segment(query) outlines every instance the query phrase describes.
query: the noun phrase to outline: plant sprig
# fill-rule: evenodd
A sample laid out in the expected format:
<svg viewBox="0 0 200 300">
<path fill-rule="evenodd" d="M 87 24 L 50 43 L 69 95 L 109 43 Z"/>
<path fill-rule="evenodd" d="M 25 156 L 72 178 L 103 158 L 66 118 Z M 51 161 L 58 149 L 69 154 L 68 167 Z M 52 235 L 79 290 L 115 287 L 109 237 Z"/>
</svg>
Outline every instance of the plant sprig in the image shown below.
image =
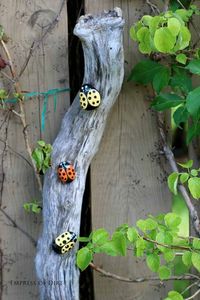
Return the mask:
<svg viewBox="0 0 200 300">
<path fill-rule="evenodd" d="M 176 126 L 181 127 L 184 123 L 188 123 L 186 143 L 189 144 L 192 139 L 200 135 L 200 88 L 192 86 L 192 76 L 200 76 L 200 50 L 198 47 L 194 49 L 191 43 L 191 33 L 189 27 L 189 21 L 194 14 L 199 15 L 200 11 L 195 5 L 191 5 L 188 10 L 183 8 L 173 11 L 169 11 L 153 17 L 148 15 L 144 16 L 134 25 L 130 28 L 130 35 L 132 39 L 138 43 L 138 47 L 140 52 L 149 56 L 149 59 L 142 60 L 135 65 L 128 79 L 141 84 L 151 84 L 154 91 L 154 99 L 151 104 L 152 109 L 161 112 L 173 108 L 173 119 Z"/>
</svg>

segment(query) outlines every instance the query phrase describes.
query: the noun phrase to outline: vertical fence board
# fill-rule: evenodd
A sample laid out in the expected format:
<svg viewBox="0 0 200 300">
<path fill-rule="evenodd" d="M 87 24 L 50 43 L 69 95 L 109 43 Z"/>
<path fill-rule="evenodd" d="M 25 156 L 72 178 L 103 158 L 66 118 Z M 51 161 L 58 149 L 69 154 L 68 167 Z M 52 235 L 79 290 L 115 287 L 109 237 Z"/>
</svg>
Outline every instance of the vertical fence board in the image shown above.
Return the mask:
<svg viewBox="0 0 200 300">
<path fill-rule="evenodd" d="M 23 210 L 23 203 L 31 201 L 34 198 L 40 198 L 36 181 L 32 169 L 25 160 L 20 157 L 21 155 L 28 159 L 24 143 L 23 135 L 20 120 L 15 116 L 11 114 L 9 120 L 5 122 L 0 131 L 1 140 L 7 140 L 7 148 L 4 142 L 0 142 L 1 212 L 0 222 L 1 230 L 1 270 L 2 284 L 1 299 L 6 300 L 21 299 L 19 300 L 38 299 L 38 284 L 35 277 L 35 268 L 34 264 L 35 248 L 31 241 L 22 231 L 12 226 L 9 216 L 23 229 L 37 240 L 41 222 L 41 217 L 28 214 Z M 20 81 L 23 90 L 30 92 L 42 92 L 52 89 L 69 87 L 68 72 L 68 54 L 67 50 L 68 40 L 67 9 L 65 3 L 60 16 L 53 27 L 40 44 L 39 48 L 34 52 Z M 33 1 L 18 0 L 10 1 L 2 0 L 0 4 L 1 16 L 1 23 L 10 38 L 8 45 L 16 67 L 19 73 L 29 52 L 32 42 L 39 39 L 46 29 L 49 23 L 53 21 L 60 8 L 62 1 L 43 1 L 39 0 Z M 57 108 L 54 112 L 54 106 L 53 97 L 49 97 L 46 118 L 46 124 L 45 131 L 41 133 L 41 113 L 44 99 L 41 97 L 34 98 L 26 101 L 26 108 L 28 131 L 32 147 L 35 147 L 37 140 L 43 139 L 47 142 L 52 142 L 59 128 L 62 117 L 69 105 L 69 94 L 65 92 L 57 95 Z M 0 125 L 4 121 L 7 113 L 0 111 Z M 6 81 L 1 77 L 2 83 Z M 15 281 L 25 281 L 20 283 Z"/>
<path fill-rule="evenodd" d="M 93 229 L 104 227 L 111 232 L 119 225 L 127 222 L 133 225 L 140 218 L 147 216 L 147 214 L 156 214 L 165 211 L 169 211 L 171 202 L 166 183 L 166 169 L 165 162 L 159 157 L 159 136 L 157 128 L 155 115 L 149 110 L 148 93 L 147 89 L 137 86 L 132 83 L 127 83 L 127 78 L 133 65 L 137 62 L 140 57 L 136 48 L 129 38 L 129 27 L 143 14 L 149 12 L 148 7 L 144 5 L 144 1 L 113 1 L 105 0 L 101 1 L 93 0 L 86 0 L 86 9 L 87 13 L 92 13 L 101 11 L 105 9 L 111 9 L 116 6 L 120 6 L 123 11 L 126 24 L 124 34 L 125 64 L 125 81 L 119 99 L 114 108 L 110 116 L 100 149 L 92 164 L 91 173 L 92 215 L 92 223 Z M 159 284 L 154 282 L 135 284 L 128 284 L 103 277 L 98 274 L 94 273 L 94 278 L 95 300 L 121 300 L 119 299 L 127 300 L 138 299 L 147 300 L 154 300 L 166 295 L 167 288 L 159 288 Z M 124 276 L 132 278 L 150 276 L 152 275 L 141 260 L 132 258 L 131 252 L 128 257 L 122 258 L 117 258 L 107 257 L 103 255 L 96 255 L 95 259 L 95 263 L 101 266 L 106 270 Z"/>
</svg>

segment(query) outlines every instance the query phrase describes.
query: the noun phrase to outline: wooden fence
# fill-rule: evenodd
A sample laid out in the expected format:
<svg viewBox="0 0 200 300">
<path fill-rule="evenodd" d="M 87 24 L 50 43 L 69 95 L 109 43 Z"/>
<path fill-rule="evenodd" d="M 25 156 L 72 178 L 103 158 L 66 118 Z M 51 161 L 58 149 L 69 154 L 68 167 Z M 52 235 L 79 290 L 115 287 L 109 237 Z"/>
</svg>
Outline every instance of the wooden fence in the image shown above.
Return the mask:
<svg viewBox="0 0 200 300">
<path fill-rule="evenodd" d="M 159 138 L 155 116 L 149 109 L 148 90 L 127 82 L 126 78 L 134 64 L 138 61 L 139 57 L 136 47 L 129 39 L 129 27 L 145 12 L 149 12 L 148 6 L 144 5 L 145 1 L 136 0 L 132 1 L 85 0 L 85 12 L 95 13 L 118 6 L 122 8 L 126 22 L 124 33 L 125 65 L 125 81 L 119 98 L 110 116 L 100 149 L 92 164 L 91 169 L 92 223 L 93 229 L 104 227 L 111 232 L 119 225 L 127 222 L 134 224 L 138 218 L 157 213 L 170 210 L 170 195 L 166 187 L 166 166 L 159 156 Z M 41 217 L 28 214 L 23 209 L 23 203 L 39 197 L 37 186 L 32 169 L 25 159 L 28 159 L 25 147 L 21 125 L 17 116 L 1 111 L 0 118 L 0 144 L 1 150 L 0 154 L 1 228 L 1 300 L 21 299 L 19 300 L 38 299 L 38 288 L 34 281 L 36 280 L 34 264 L 35 248 L 29 235 L 37 239 L 41 226 Z M 10 38 L 9 47 L 18 71 L 22 68 L 26 60 L 33 41 L 40 40 L 48 26 L 53 24 L 45 38 L 34 52 L 20 80 L 23 90 L 31 92 L 42 92 L 55 88 L 64 88 L 69 87 L 68 71 L 68 51 L 67 8 L 65 3 L 59 18 L 57 16 L 62 1 L 48 1 L 2 0 L 0 4 L 0 22 L 4 27 Z M 58 95 L 56 112 L 54 112 L 53 98 L 49 97 L 46 118 L 45 132 L 41 132 L 41 113 L 44 101 L 44 97 L 34 98 L 26 102 L 26 107 L 28 130 L 33 148 L 38 139 L 44 139 L 48 142 L 52 142 L 57 134 L 63 114 L 69 106 L 69 96 L 66 92 Z M 111 280 L 94 273 L 94 284 L 95 300 L 129 300 L 133 299 L 154 300 L 166 295 L 166 290 L 164 286 L 160 288 L 156 283 L 149 283 L 130 284 Z M 143 277 L 151 275 L 144 263 L 139 260 L 133 259 L 131 254 L 125 258 L 113 258 L 99 255 L 95 258 L 95 262 L 106 270 L 127 277 Z M 0 80 L 4 84 L 5 78 Z"/>
</svg>

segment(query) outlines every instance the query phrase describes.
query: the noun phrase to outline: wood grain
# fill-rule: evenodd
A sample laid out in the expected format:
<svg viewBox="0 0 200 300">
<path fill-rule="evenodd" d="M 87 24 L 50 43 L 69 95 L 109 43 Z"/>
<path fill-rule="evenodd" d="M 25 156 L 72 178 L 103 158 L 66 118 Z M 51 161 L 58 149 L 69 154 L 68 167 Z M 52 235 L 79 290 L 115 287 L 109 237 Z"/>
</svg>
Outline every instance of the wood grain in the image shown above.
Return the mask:
<svg viewBox="0 0 200 300">
<path fill-rule="evenodd" d="M 86 0 L 86 11 L 92 13 L 100 11 L 118 5 L 122 8 L 125 21 L 124 39 L 125 61 L 125 80 L 118 100 L 113 109 L 108 122 L 99 151 L 92 163 L 91 172 L 92 214 L 92 223 L 93 229 L 104 227 L 111 232 L 118 226 L 123 223 L 135 224 L 137 220 L 151 214 L 170 211 L 171 197 L 167 189 L 166 180 L 167 169 L 164 161 L 159 154 L 159 134 L 157 128 L 156 119 L 154 114 L 149 108 L 149 93 L 148 89 L 132 84 L 126 80 L 134 64 L 138 62 L 140 55 L 136 49 L 136 45 L 129 39 L 129 29 L 132 24 L 139 19 L 142 14 L 150 12 L 148 6 L 144 5 L 144 1 L 106 1 Z M 140 300 L 154 300 L 166 296 L 168 288 L 148 283 L 132 284 L 116 282 L 111 279 L 107 279 L 94 272 L 94 278 L 95 300 L 130 300 L 135 299 Z M 103 255 L 96 255 L 95 262 L 106 270 L 120 275 L 134 278 L 142 276 L 148 276 L 151 274 L 142 260 L 133 258 L 131 254 L 125 258 L 117 258 L 107 257 Z"/>
<path fill-rule="evenodd" d="M 1 180 L 0 180 L 2 192 L 1 207 L 5 213 L 0 212 L 1 234 L 2 275 L 3 279 L 1 300 L 6 300 L 21 299 L 19 300 L 38 299 L 38 284 L 36 280 L 34 262 L 35 248 L 32 242 L 23 232 L 16 228 L 14 228 L 12 223 L 7 216 L 10 216 L 16 223 L 36 240 L 39 233 L 41 222 L 41 217 L 27 214 L 22 207 L 24 202 L 28 202 L 35 198 L 39 199 L 42 197 L 38 193 L 38 187 L 31 167 L 20 155 L 28 159 L 24 143 L 21 124 L 19 119 L 15 116 L 11 115 L 7 124 L 8 128 L 6 134 L 6 126 L 2 127 L 0 132 L 2 141 L 7 138 L 8 147 L 4 150 L 5 143 L 0 142 L 0 170 Z M 32 42 L 39 39 L 47 26 L 53 19 L 57 13 L 61 5 L 61 1 L 55 1 L 51 0 L 47 2 L 38 0 L 34 1 L 17 0 L 11 1 L 2 0 L 0 4 L 1 14 L 1 23 L 10 38 L 8 45 L 18 72 L 20 71 L 27 56 Z M 68 76 L 67 47 L 68 43 L 67 28 L 67 9 L 65 5 L 58 23 L 47 36 L 40 46 L 34 53 L 21 79 L 22 90 L 32 92 L 42 92 L 54 88 L 58 88 L 69 87 Z M 65 93 L 58 95 L 56 112 L 54 112 L 53 99 L 49 97 L 45 132 L 41 133 L 40 127 L 43 98 L 35 98 L 26 102 L 26 107 L 28 130 L 31 141 L 32 147 L 36 147 L 36 141 L 42 138 L 48 142 L 52 142 L 58 130 L 63 115 L 69 105 L 69 95 Z M 4 120 L 6 114 L 0 111 L 0 123 Z M 16 281 L 25 281 L 20 283 Z M 6 82 L 1 78 L 4 83 Z"/>
</svg>

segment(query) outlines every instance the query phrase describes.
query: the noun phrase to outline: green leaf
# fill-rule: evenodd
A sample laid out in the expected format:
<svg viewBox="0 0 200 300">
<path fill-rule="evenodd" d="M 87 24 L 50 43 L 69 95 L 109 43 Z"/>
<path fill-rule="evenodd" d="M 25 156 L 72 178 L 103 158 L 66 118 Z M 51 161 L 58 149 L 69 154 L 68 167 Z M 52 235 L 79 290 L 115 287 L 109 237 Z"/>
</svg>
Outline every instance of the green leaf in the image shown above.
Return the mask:
<svg viewBox="0 0 200 300">
<path fill-rule="evenodd" d="M 189 116 L 189 114 L 185 106 L 182 106 L 178 107 L 175 111 L 173 115 L 174 123 L 175 121 L 176 126 L 178 126 L 182 123 L 184 123 L 188 120 Z"/>
<path fill-rule="evenodd" d="M 175 256 L 175 252 L 174 251 L 170 249 L 166 249 L 163 254 L 164 256 L 164 258 L 166 262 L 170 262 L 174 260 Z"/>
<path fill-rule="evenodd" d="M 127 237 L 129 241 L 134 243 L 138 238 L 138 236 L 139 236 L 137 231 L 136 228 L 132 227 L 129 227 L 127 233 Z"/>
<path fill-rule="evenodd" d="M 151 60 L 143 60 L 136 64 L 131 72 L 130 76 L 129 76 L 128 80 L 132 80 L 138 83 L 145 84 L 151 83 L 156 72 L 160 69 L 164 67 L 158 63 Z"/>
<path fill-rule="evenodd" d="M 113 242 L 115 246 L 115 248 L 118 252 L 120 255 L 125 256 L 126 254 L 126 239 L 123 233 L 121 232 L 115 232 L 112 237 L 111 243 L 112 242 Z"/>
<path fill-rule="evenodd" d="M 176 61 L 180 63 L 185 65 L 187 61 L 187 56 L 185 54 L 181 53 L 176 56 Z"/>
<path fill-rule="evenodd" d="M 103 228 L 101 228 L 95 231 L 93 231 L 92 237 L 92 241 L 94 244 L 98 244 L 100 245 L 108 241 L 109 235 L 109 233 Z"/>
<path fill-rule="evenodd" d="M 2 25 L 0 25 L 0 40 L 3 38 L 4 34 L 4 29 Z"/>
<path fill-rule="evenodd" d="M 93 257 L 92 252 L 86 247 L 84 247 L 80 249 L 77 254 L 77 260 L 76 258 L 77 265 L 81 270 L 82 271 L 86 269 L 90 263 Z"/>
<path fill-rule="evenodd" d="M 146 224 L 145 220 L 143 220 L 139 219 L 136 223 L 137 226 L 141 231 L 145 232 L 146 230 Z"/>
<path fill-rule="evenodd" d="M 41 207 L 35 199 L 34 202 L 28 202 L 23 204 L 23 208 L 26 210 L 24 211 L 31 212 L 38 214 L 40 213 L 42 208 Z"/>
<path fill-rule="evenodd" d="M 148 218 L 145 220 L 145 224 L 146 230 L 153 230 L 157 228 L 158 224 L 156 221 L 150 218 Z"/>
<path fill-rule="evenodd" d="M 179 16 L 181 17 L 181 18 L 184 22 L 188 22 L 190 17 L 191 17 L 191 14 L 188 10 L 184 9 L 180 8 L 182 9 L 177 9 L 175 13 Z"/>
<path fill-rule="evenodd" d="M 135 246 L 136 248 L 136 256 L 139 257 L 143 256 L 144 252 L 145 248 L 146 250 L 147 244 L 142 238 L 139 238 L 136 242 Z"/>
<path fill-rule="evenodd" d="M 167 213 L 165 216 L 165 222 L 166 226 L 167 226 L 172 229 L 175 228 L 176 228 L 180 225 L 181 221 L 181 219 L 177 214 L 173 213 Z"/>
<path fill-rule="evenodd" d="M 193 165 L 193 160 L 190 160 L 185 163 L 178 163 L 178 165 L 179 165 L 183 168 L 190 169 Z"/>
<path fill-rule="evenodd" d="M 179 89 L 185 93 L 187 93 L 192 90 L 192 82 L 191 77 L 186 69 L 180 68 L 179 66 L 175 65 L 174 65 L 172 69 L 173 69 L 173 75 L 169 83 L 170 86 L 175 89 Z"/>
<path fill-rule="evenodd" d="M 154 34 L 159 25 L 159 24 L 162 19 L 162 17 L 160 16 L 155 16 L 150 20 L 149 25 L 149 27 L 151 35 L 154 36 Z"/>
<path fill-rule="evenodd" d="M 193 177 L 189 179 L 188 182 L 188 186 L 189 190 L 192 195 L 194 199 L 199 199 L 200 197 L 200 178 L 198 177 Z"/>
<path fill-rule="evenodd" d="M 45 145 L 45 142 L 43 140 L 39 140 L 38 142 L 37 140 L 38 145 L 42 147 L 46 146 Z"/>
<path fill-rule="evenodd" d="M 30 203 L 25 203 L 24 202 L 23 207 L 25 210 L 25 211 L 30 212 L 31 211 L 31 207 Z"/>
<path fill-rule="evenodd" d="M 191 171 L 191 175 L 196 177 L 197 175 L 198 177 L 198 171 L 196 169 L 192 169 Z"/>
<path fill-rule="evenodd" d="M 191 38 L 191 34 L 189 30 L 186 26 L 181 26 L 180 33 L 179 33 L 177 42 L 174 48 L 174 51 L 182 50 L 189 46 L 189 45 Z"/>
<path fill-rule="evenodd" d="M 172 35 L 176 37 L 180 31 L 181 25 L 181 24 L 177 18 L 172 18 L 168 19 L 168 28 L 170 31 Z"/>
<path fill-rule="evenodd" d="M 181 294 L 176 291 L 170 291 L 168 294 L 170 300 L 184 300 Z"/>
<path fill-rule="evenodd" d="M 200 239 L 198 238 L 194 238 L 193 240 L 193 244 L 192 244 L 194 249 L 200 250 Z"/>
<path fill-rule="evenodd" d="M 200 254 L 193 252 L 192 255 L 192 263 L 194 267 L 198 270 L 199 273 L 200 271 Z"/>
<path fill-rule="evenodd" d="M 191 61 L 190 61 L 186 67 L 185 68 L 189 70 L 191 73 L 195 74 L 200 75 L 200 59 L 195 59 Z"/>
<path fill-rule="evenodd" d="M 162 67 L 164 68 L 160 68 L 155 75 L 153 79 L 153 87 L 157 93 L 160 93 L 161 90 L 168 85 L 170 77 L 170 73 L 168 68 Z"/>
<path fill-rule="evenodd" d="M 36 166 L 39 172 L 42 168 L 43 160 L 44 160 L 44 156 L 43 151 L 39 148 L 35 148 L 37 149 L 34 149 L 32 153 L 32 157 L 34 160 L 36 164 Z"/>
<path fill-rule="evenodd" d="M 129 34 L 130 32 L 130 36 L 132 40 L 137 41 L 137 37 L 135 29 L 135 26 L 131 26 L 130 30 Z"/>
<path fill-rule="evenodd" d="M 130 226 L 126 223 L 123 224 L 118 227 L 117 227 L 115 231 L 118 232 L 116 231 L 121 231 L 121 232 L 126 234 L 129 227 Z"/>
<path fill-rule="evenodd" d="M 158 271 L 159 276 L 161 280 L 165 280 L 169 278 L 170 278 L 171 274 L 171 271 L 168 267 L 164 266 L 160 266 L 159 270 Z"/>
<path fill-rule="evenodd" d="M 182 173 L 180 176 L 180 181 L 183 185 L 189 178 L 189 174 L 187 173 Z"/>
<path fill-rule="evenodd" d="M 151 105 L 152 107 L 153 108 L 158 111 L 163 111 L 170 108 L 175 107 L 183 103 L 184 101 L 181 97 L 175 94 L 165 93 L 161 93 L 161 94 L 157 96 L 154 100 Z"/>
<path fill-rule="evenodd" d="M 152 272 L 157 272 L 160 266 L 160 258 L 158 254 L 154 253 L 153 254 L 147 255 L 146 261 L 147 263 L 147 265 Z"/>
<path fill-rule="evenodd" d="M 200 132 L 200 124 L 198 121 L 196 122 L 191 126 L 188 128 L 187 132 L 186 141 L 187 145 L 191 142 L 193 138 L 199 136 Z"/>
<path fill-rule="evenodd" d="M 99 247 L 98 249 L 100 253 L 101 252 L 104 253 L 110 256 L 118 256 L 119 254 L 118 248 L 116 247 L 116 243 L 112 241 L 109 241 Z"/>
<path fill-rule="evenodd" d="M 191 251 L 188 251 L 184 252 L 184 253 L 182 257 L 182 260 L 184 264 L 185 265 L 190 268 L 192 265 L 192 252 Z"/>
<path fill-rule="evenodd" d="M 171 245 L 173 241 L 172 235 L 170 233 L 162 231 L 163 232 L 159 232 L 156 236 L 156 241 L 161 244 L 166 245 Z M 158 249 L 162 252 L 165 252 L 166 251 L 166 247 L 165 247 L 161 245 L 157 245 Z"/>
<path fill-rule="evenodd" d="M 176 37 L 172 35 L 171 31 L 166 27 L 162 27 L 162 28 L 157 29 L 154 36 L 154 42 L 155 46 L 159 52 L 166 53 L 170 53 L 172 50 L 174 46 L 176 41 Z"/>
<path fill-rule="evenodd" d="M 152 16 L 148 15 L 144 15 L 141 20 L 144 25 L 149 26 L 153 18 Z"/>
<path fill-rule="evenodd" d="M 191 115 L 196 116 L 200 109 L 200 87 L 199 87 L 195 89 L 190 92 L 189 93 L 186 100 L 186 105 L 187 109 Z"/>
<path fill-rule="evenodd" d="M 174 172 L 168 176 L 168 186 L 170 190 L 173 194 L 177 195 L 177 187 L 178 183 L 179 173 L 175 172 Z"/>
<path fill-rule="evenodd" d="M 150 54 L 152 50 L 151 46 L 152 42 L 151 41 L 151 37 L 149 29 L 146 27 L 142 27 L 142 29 L 141 27 L 137 33 L 137 38 L 140 43 L 139 44 L 139 49 L 141 53 L 146 54 Z"/>
</svg>

